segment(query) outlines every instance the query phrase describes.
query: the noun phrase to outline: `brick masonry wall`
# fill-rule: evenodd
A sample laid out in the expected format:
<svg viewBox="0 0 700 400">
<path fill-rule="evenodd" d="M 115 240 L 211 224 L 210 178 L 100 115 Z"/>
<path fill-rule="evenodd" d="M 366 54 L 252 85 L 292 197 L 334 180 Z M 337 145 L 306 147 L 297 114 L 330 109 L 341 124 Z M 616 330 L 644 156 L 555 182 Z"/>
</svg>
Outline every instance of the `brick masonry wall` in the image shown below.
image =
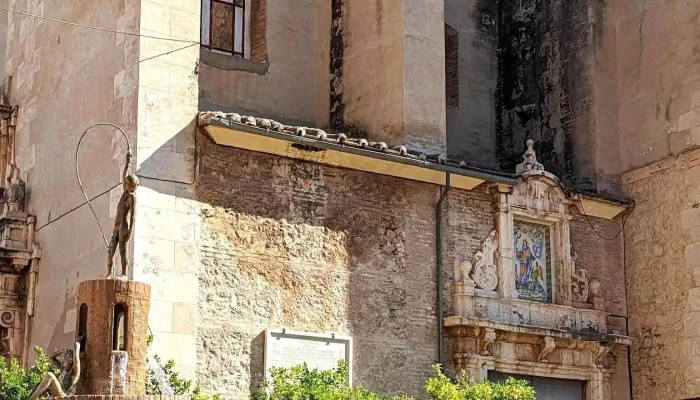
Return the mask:
<svg viewBox="0 0 700 400">
<path fill-rule="evenodd" d="M 264 329 L 284 326 L 298 330 L 339 332 L 354 337 L 354 381 L 384 394 L 420 394 L 431 365 L 437 362 L 435 207 L 440 192 L 436 186 L 217 146 L 202 134 L 198 138 L 199 169 L 195 197 L 201 204 L 202 219 L 197 324 L 197 378 L 204 392 L 224 394 L 228 398 L 243 398 L 262 378 Z M 444 208 L 444 271 L 445 317 L 451 313 L 450 292 L 455 257 L 471 257 L 494 224 L 490 197 L 482 192 L 452 190 Z M 586 232 L 586 226 L 577 219 L 572 229 L 592 250 L 582 252 L 580 259 L 592 273 L 607 275 L 600 280 L 611 286 L 623 281 L 620 243 L 606 246 Z M 620 313 L 624 313 L 624 285 L 616 284 L 623 289 L 609 291 L 609 309 L 622 304 Z M 609 236 L 619 222 L 594 222 L 600 231 Z M 447 364 L 452 364 L 448 343 Z"/>
<path fill-rule="evenodd" d="M 700 282 L 700 241 L 697 236 L 700 231 L 700 194 L 697 189 L 700 179 L 699 154 L 697 150 L 632 171 L 623 177 L 626 189 L 636 202 L 635 209 L 626 225 L 625 233 L 628 295 L 630 315 L 630 332 L 635 338 L 632 349 L 632 368 L 635 400 L 690 398 L 700 396 Z"/>
</svg>

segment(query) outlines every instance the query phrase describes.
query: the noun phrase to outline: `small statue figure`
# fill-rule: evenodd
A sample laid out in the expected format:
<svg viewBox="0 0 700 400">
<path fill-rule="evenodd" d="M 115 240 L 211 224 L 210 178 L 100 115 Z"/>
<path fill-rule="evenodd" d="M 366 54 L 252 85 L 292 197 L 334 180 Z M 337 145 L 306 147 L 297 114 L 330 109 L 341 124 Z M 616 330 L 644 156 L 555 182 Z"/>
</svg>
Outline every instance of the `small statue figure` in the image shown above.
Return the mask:
<svg viewBox="0 0 700 400">
<path fill-rule="evenodd" d="M 139 179 L 134 174 L 128 174 L 132 156 L 129 151 L 126 155 L 126 161 L 123 172 L 123 193 L 119 201 L 117 208 L 117 213 L 115 218 L 113 234 L 109 245 L 108 258 L 108 279 L 114 279 L 113 259 L 118 245 L 122 269 L 122 276 L 126 278 L 128 271 L 128 260 L 126 254 L 130 238 L 133 230 L 135 215 L 136 200 L 135 191 L 139 184 Z M 127 215 L 130 217 L 127 221 Z"/>
<path fill-rule="evenodd" d="M 59 351 L 49 357 L 60 370 L 58 378 L 52 372 L 48 372 L 26 400 L 36 400 L 48 390 L 51 392 L 51 397 L 64 397 L 74 395 L 76 386 L 80 376 L 80 339 L 77 339 L 74 350 L 67 349 Z"/>
</svg>

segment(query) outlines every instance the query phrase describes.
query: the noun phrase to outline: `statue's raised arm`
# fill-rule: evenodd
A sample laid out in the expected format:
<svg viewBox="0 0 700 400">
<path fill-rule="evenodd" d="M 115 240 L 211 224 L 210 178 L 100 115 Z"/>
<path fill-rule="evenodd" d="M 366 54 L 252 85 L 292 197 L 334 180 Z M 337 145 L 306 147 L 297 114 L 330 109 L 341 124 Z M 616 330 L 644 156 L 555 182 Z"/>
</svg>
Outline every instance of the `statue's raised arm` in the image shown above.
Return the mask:
<svg viewBox="0 0 700 400">
<path fill-rule="evenodd" d="M 75 342 L 74 350 L 66 349 L 55 353 L 50 356 L 52 360 L 60 370 L 58 378 L 53 372 L 48 372 L 30 395 L 27 400 L 38 400 L 47 390 L 51 392 L 51 397 L 64 397 L 73 395 L 80 376 L 80 361 L 79 357 L 80 351 L 80 341 Z"/>
</svg>

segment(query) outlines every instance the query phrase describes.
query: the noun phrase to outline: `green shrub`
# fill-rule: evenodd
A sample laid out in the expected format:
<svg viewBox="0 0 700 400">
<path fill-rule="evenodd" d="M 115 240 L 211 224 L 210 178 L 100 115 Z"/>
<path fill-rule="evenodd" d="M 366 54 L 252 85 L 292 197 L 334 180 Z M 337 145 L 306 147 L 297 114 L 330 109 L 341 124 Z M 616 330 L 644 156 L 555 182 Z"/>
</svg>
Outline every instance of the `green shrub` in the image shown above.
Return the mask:
<svg viewBox="0 0 700 400">
<path fill-rule="evenodd" d="M 347 366 L 341 361 L 336 369 L 327 371 L 311 370 L 305 365 L 297 366 L 290 368 L 274 368 L 270 370 L 271 379 L 264 382 L 250 396 L 250 400 L 386 400 L 382 396 L 364 389 L 360 386 L 349 387 L 347 379 L 348 374 Z M 425 384 L 425 390 L 430 400 L 535 400 L 535 393 L 526 381 L 519 381 L 511 378 L 504 383 L 495 383 L 487 381 L 476 383 L 461 376 L 454 383 L 442 373 L 439 367 L 434 366 L 434 376 L 428 379 Z M 409 397 L 396 397 L 392 400 L 413 400 Z"/>
<path fill-rule="evenodd" d="M 0 400 L 26 400 L 32 392 L 49 370 L 50 371 L 58 374 L 51 361 L 40 347 L 35 347 L 36 360 L 32 366 L 26 370 L 22 369 L 14 357 L 5 362 L 0 362 Z"/>
<path fill-rule="evenodd" d="M 180 378 L 178 373 L 174 371 L 175 362 L 171 359 L 164 363 L 158 355 L 154 353 L 153 358 L 163 371 L 168 380 L 170 386 L 174 395 L 190 395 L 192 400 L 219 400 L 219 396 L 202 394 L 200 390 L 199 386 L 194 386 L 191 380 Z M 147 365 L 146 395 L 162 395 L 162 389 L 159 382 L 156 378 L 155 372 Z M 147 346 L 150 346 L 153 341 L 153 335 L 148 335 L 147 340 Z"/>
<path fill-rule="evenodd" d="M 504 383 L 496 383 L 485 380 L 480 383 L 476 383 L 464 376 L 460 376 L 454 383 L 441 372 L 439 366 L 433 366 L 434 376 L 428 379 L 425 385 L 425 389 L 431 400 L 535 400 L 535 393 L 532 387 L 530 387 L 527 381 L 517 380 L 510 378 Z"/>
<path fill-rule="evenodd" d="M 271 379 L 263 382 L 250 396 L 250 400 L 383 400 L 384 398 L 359 386 L 349 387 L 348 382 L 348 368 L 344 362 L 339 362 L 338 367 L 334 370 L 321 371 L 309 368 L 305 364 L 286 369 L 282 368 L 270 368 Z"/>
</svg>

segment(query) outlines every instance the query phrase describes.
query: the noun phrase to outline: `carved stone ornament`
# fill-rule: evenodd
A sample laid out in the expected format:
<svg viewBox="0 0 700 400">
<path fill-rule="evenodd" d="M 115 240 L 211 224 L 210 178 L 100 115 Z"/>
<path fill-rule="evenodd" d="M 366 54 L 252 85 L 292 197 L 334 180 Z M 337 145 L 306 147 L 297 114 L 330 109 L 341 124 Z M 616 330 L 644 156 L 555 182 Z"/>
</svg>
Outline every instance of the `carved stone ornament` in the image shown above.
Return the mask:
<svg viewBox="0 0 700 400">
<path fill-rule="evenodd" d="M 526 143 L 527 149 L 523 156 L 523 163 L 516 165 L 516 174 L 520 175 L 526 172 L 537 170 L 544 171 L 543 165 L 537 161 L 536 154 L 533 148 L 534 144 L 533 140 L 529 139 Z"/>
<path fill-rule="evenodd" d="M 480 338 L 479 349 L 479 354 L 483 356 L 495 356 L 495 345 L 497 337 L 496 331 L 494 329 L 486 328 Z"/>
<path fill-rule="evenodd" d="M 582 303 L 587 303 L 589 296 L 589 282 L 588 271 L 582 268 L 577 271 L 576 266 L 577 254 L 574 252 L 571 257 L 571 294 L 573 302 Z"/>
<path fill-rule="evenodd" d="M 2 199 L 5 204 L 6 210 L 9 211 L 20 212 L 24 210 L 25 192 L 25 183 L 21 179 L 17 179 L 17 181 L 13 183 L 9 183 L 3 195 L 3 199 Z"/>
<path fill-rule="evenodd" d="M 539 345 L 540 348 L 537 357 L 537 362 L 548 363 L 548 358 L 551 353 L 555 348 L 555 341 L 553 337 L 545 336 L 540 340 Z"/>
<path fill-rule="evenodd" d="M 469 276 L 471 272 L 472 268 L 472 263 L 467 260 L 459 260 L 455 261 L 454 270 L 454 282 L 462 284 L 473 284 L 472 280 Z"/>
<path fill-rule="evenodd" d="M 610 351 L 610 347 L 606 345 L 600 344 L 599 344 L 596 349 L 594 353 L 594 361 L 595 365 L 601 368 L 605 368 L 605 359 L 608 354 Z"/>
<path fill-rule="evenodd" d="M 5 310 L 0 312 L 0 356 L 8 356 L 14 353 L 12 331 L 16 316 L 15 312 L 9 310 Z"/>
<path fill-rule="evenodd" d="M 495 253 L 498 247 L 498 234 L 496 230 L 492 230 L 482 245 L 482 250 L 475 253 L 474 258 L 474 269 L 472 273 L 472 278 L 478 287 L 484 290 L 490 291 L 494 291 L 498 284 L 497 268 L 495 264 Z"/>
<path fill-rule="evenodd" d="M 5 310 L 0 312 L 0 326 L 4 328 L 12 328 L 14 324 L 15 320 L 15 312 L 9 310 Z"/>
<path fill-rule="evenodd" d="M 600 311 L 604 311 L 605 305 L 604 307 L 604 302 L 602 290 L 600 281 L 596 279 L 589 279 L 589 303 L 593 305 L 594 309 Z"/>
</svg>

